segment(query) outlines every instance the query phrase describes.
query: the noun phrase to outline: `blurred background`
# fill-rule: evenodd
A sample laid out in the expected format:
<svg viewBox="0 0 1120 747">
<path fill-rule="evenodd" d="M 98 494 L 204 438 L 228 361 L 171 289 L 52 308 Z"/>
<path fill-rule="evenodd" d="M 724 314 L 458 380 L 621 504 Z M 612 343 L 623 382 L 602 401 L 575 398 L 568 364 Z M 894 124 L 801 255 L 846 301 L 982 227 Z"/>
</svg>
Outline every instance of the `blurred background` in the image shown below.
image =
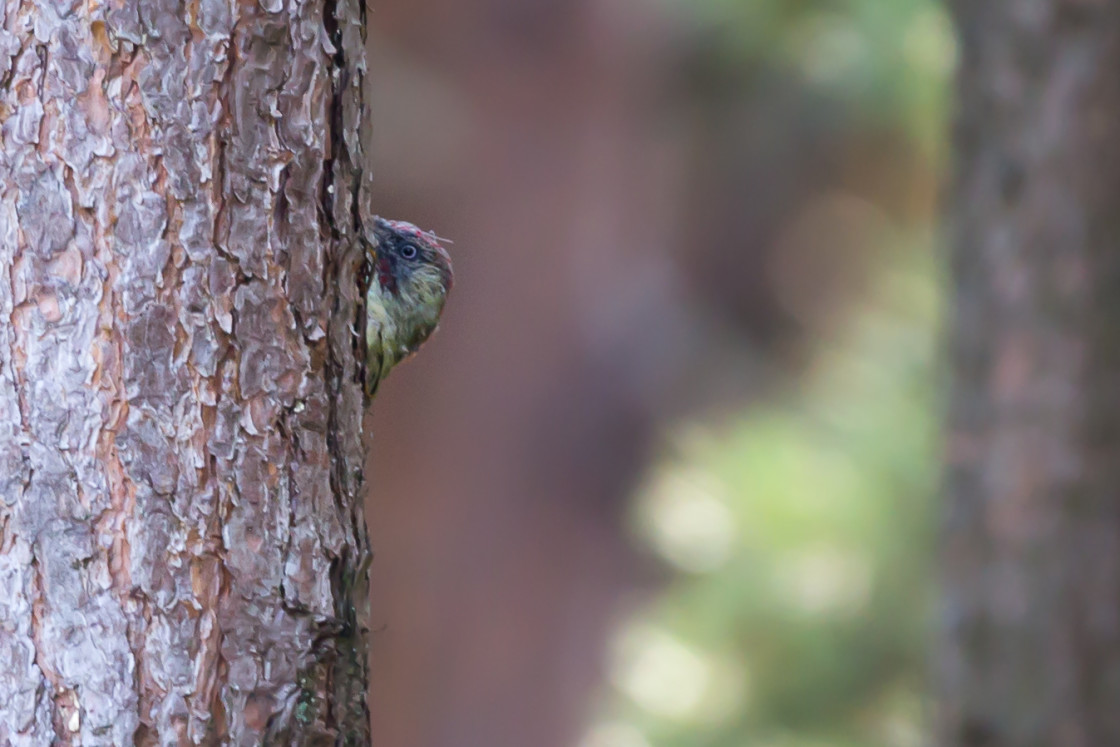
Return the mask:
<svg viewBox="0 0 1120 747">
<path fill-rule="evenodd" d="M 383 747 L 906 747 L 925 743 L 937 452 L 935 347 L 942 299 L 935 205 L 945 164 L 948 89 L 957 59 L 952 27 L 940 3 L 926 0 L 381 0 L 369 7 L 376 210 L 452 237 L 457 280 L 440 332 L 416 359 L 387 381 L 372 410 L 369 513 L 375 550 L 372 702 L 375 742 Z"/>
</svg>

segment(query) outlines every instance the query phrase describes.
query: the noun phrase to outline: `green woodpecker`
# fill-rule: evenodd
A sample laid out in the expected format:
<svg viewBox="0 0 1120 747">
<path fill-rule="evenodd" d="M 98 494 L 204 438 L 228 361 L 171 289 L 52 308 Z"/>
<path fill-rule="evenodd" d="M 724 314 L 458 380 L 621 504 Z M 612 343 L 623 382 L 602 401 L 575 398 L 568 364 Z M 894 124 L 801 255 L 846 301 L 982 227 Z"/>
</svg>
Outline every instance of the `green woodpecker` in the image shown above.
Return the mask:
<svg viewBox="0 0 1120 747">
<path fill-rule="evenodd" d="M 367 346 L 365 388 L 367 395 L 373 397 L 380 383 L 395 365 L 416 351 L 436 329 L 453 279 L 450 257 L 435 234 L 418 228 L 411 223 L 375 218 L 372 236 L 367 236 L 366 309 L 365 341 Z"/>
</svg>

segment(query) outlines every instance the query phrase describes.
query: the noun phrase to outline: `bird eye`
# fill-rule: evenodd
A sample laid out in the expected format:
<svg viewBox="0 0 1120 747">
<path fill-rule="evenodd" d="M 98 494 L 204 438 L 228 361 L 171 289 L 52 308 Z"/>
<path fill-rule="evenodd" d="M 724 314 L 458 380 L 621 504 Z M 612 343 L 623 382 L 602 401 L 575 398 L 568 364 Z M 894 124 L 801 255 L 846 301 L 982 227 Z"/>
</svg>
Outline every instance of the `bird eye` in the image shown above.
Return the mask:
<svg viewBox="0 0 1120 747">
<path fill-rule="evenodd" d="M 418 255 L 419 251 L 416 246 L 410 243 L 401 245 L 400 252 L 401 257 L 407 260 L 415 259 Z"/>
</svg>

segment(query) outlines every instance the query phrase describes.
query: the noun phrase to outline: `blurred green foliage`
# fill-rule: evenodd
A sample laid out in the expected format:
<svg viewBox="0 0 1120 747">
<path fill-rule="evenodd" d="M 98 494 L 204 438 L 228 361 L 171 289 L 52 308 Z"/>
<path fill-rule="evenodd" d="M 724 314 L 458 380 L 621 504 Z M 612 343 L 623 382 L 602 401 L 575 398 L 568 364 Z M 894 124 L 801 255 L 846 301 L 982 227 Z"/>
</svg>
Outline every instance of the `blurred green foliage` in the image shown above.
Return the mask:
<svg viewBox="0 0 1120 747">
<path fill-rule="evenodd" d="M 949 80 L 958 60 L 955 39 L 948 14 L 938 1 L 924 0 L 674 0 L 679 10 L 692 16 L 699 25 L 714 29 L 715 45 L 726 66 L 746 69 L 771 66 L 797 70 L 820 94 L 840 100 L 857 123 L 894 125 L 910 135 L 923 147 L 933 150 L 943 145 Z"/>
<path fill-rule="evenodd" d="M 753 407 L 729 423 L 688 426 L 671 438 L 672 449 L 636 501 L 635 522 L 641 541 L 678 572 L 669 589 L 620 632 L 614 651 L 610 702 L 585 747 L 909 747 L 924 744 L 926 671 L 933 584 L 934 495 L 939 471 L 935 360 L 940 284 L 931 225 L 891 226 L 878 250 L 867 293 L 817 346 L 807 375 L 773 404 Z M 813 89 L 843 102 L 855 119 L 896 129 L 938 163 L 944 151 L 949 82 L 956 62 L 951 28 L 943 7 L 929 0 L 707 0 L 685 6 L 726 36 L 728 63 L 795 67 Z"/>
<path fill-rule="evenodd" d="M 621 697 L 613 714 L 657 747 L 884 745 L 921 745 L 925 655 L 932 583 L 932 496 L 937 474 L 933 360 L 938 310 L 935 275 L 929 252 L 902 252 L 880 269 L 873 296 L 851 321 L 842 338 L 821 350 L 811 374 L 788 400 L 720 427 L 694 427 L 676 437 L 675 455 L 653 476 L 637 504 L 636 525 L 645 542 L 681 573 L 669 591 L 619 635 L 612 678 Z"/>
</svg>

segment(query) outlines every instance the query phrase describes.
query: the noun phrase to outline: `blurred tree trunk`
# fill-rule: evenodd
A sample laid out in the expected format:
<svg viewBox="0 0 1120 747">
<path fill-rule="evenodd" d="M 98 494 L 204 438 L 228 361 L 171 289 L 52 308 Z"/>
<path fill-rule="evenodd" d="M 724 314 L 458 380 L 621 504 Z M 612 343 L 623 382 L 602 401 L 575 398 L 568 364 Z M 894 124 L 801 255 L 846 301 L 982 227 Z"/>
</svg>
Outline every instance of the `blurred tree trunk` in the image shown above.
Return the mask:
<svg viewBox="0 0 1120 747">
<path fill-rule="evenodd" d="M 940 721 L 942 745 L 1063 745 L 1093 747 L 1120 744 L 1120 76 L 1120 4 L 1063 0 L 955 0 L 963 47 L 953 220 L 952 387 L 947 506 L 943 563 L 945 576 Z"/>
<path fill-rule="evenodd" d="M 351 328 L 358 312 L 353 237 L 358 221 L 364 20 L 362 0 L 230 2 L 226 0 L 120 0 L 86 3 L 7 0 L 0 4 L 0 312 L 7 321 L 0 328 L 0 745 L 253 744 L 368 743 L 364 617 L 368 550 L 361 501 L 361 396 Z"/>
</svg>

